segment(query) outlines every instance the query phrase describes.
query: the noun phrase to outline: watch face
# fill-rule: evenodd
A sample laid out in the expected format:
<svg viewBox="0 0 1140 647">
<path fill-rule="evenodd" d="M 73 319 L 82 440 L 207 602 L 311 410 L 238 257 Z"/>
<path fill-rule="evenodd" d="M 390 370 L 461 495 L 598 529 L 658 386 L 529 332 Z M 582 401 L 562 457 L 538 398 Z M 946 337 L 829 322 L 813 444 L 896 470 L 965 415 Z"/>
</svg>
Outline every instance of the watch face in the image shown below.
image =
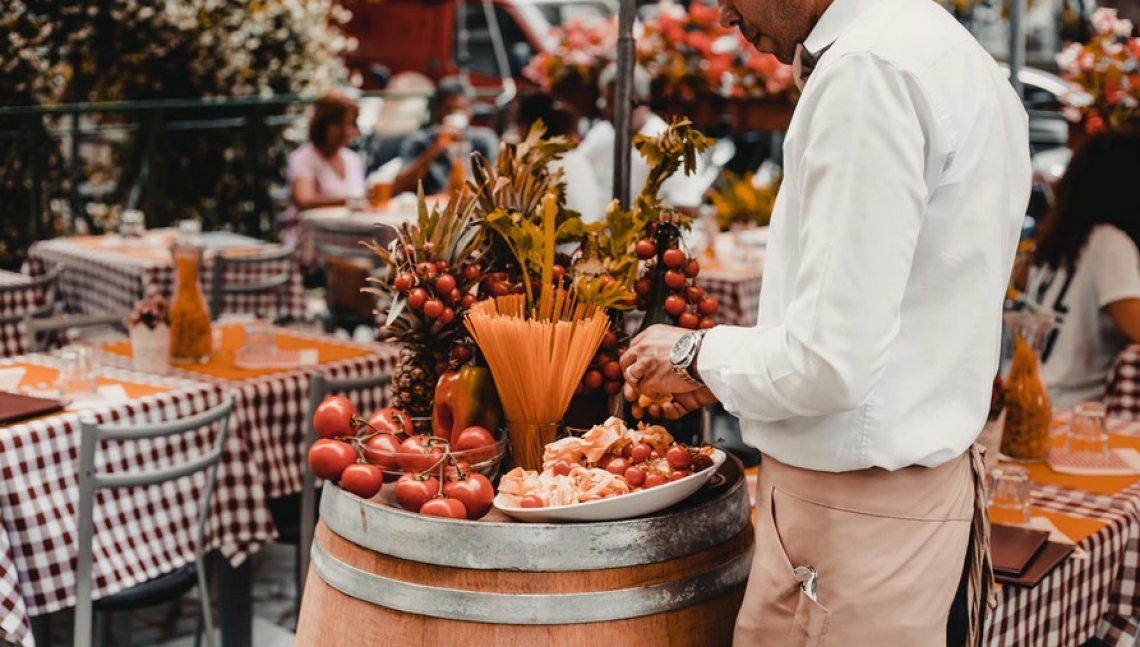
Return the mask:
<svg viewBox="0 0 1140 647">
<path fill-rule="evenodd" d="M 680 337 L 671 350 L 670 359 L 674 365 L 680 365 L 684 364 L 690 355 L 695 342 L 695 335 L 690 333 Z"/>
</svg>

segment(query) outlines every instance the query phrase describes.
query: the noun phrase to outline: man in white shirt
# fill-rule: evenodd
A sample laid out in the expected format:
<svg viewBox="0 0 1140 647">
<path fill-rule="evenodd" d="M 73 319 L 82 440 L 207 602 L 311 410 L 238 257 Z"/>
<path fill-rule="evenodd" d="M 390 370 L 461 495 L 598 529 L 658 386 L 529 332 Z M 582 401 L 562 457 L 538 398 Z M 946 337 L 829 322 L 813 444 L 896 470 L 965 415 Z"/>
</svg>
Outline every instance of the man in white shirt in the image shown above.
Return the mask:
<svg viewBox="0 0 1140 647">
<path fill-rule="evenodd" d="M 577 149 L 589 162 L 593 169 L 597 184 L 612 196 L 614 177 L 614 145 L 615 131 L 612 123 L 614 116 L 614 93 L 617 69 L 612 63 L 601 72 L 598 81 L 603 118 L 588 131 Z M 698 156 L 697 167 L 692 174 L 676 173 L 663 183 L 658 196 L 666 205 L 694 212 L 701 203 L 708 188 L 701 178 L 704 162 Z M 634 72 L 633 93 L 632 130 L 638 134 L 652 137 L 664 131 L 669 125 L 649 107 L 651 83 L 649 73 L 638 65 Z M 630 175 L 631 199 L 639 194 L 648 178 L 650 169 L 644 158 L 633 148 Z"/>
<path fill-rule="evenodd" d="M 764 454 L 757 496 L 757 539 L 752 574 L 736 629 L 737 644 L 784 645 L 820 640 L 842 645 L 978 644 L 985 584 L 990 580 L 981 451 L 974 443 L 986 419 L 993 376 L 998 368 L 1002 303 L 1029 194 L 1030 173 L 1026 114 L 1001 71 L 967 31 L 935 3 L 915 0 L 720 0 L 721 24 L 737 26 L 754 46 L 792 64 L 804 88 L 784 145 L 785 175 L 773 216 L 757 327 L 715 327 L 705 336 L 659 325 L 636 339 L 621 361 L 629 384 L 626 393 L 670 393 L 674 399 L 653 411 L 672 418 L 717 401 L 741 419 L 743 435 Z"/>
</svg>

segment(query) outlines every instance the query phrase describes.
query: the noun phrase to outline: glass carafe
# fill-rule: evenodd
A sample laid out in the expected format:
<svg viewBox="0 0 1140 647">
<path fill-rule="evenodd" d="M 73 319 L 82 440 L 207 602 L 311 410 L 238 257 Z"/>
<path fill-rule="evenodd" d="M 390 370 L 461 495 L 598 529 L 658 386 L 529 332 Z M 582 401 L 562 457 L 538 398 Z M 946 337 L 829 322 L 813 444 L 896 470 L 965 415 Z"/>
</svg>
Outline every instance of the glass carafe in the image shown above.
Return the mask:
<svg viewBox="0 0 1140 647">
<path fill-rule="evenodd" d="M 1005 313 L 1005 323 L 1014 344 L 1013 355 L 1005 388 L 1006 417 L 1001 444 L 1001 453 L 1012 460 L 1027 462 L 1040 462 L 1047 457 L 1051 442 L 1052 405 L 1039 369 L 1041 353 L 1053 326 L 1051 315 L 1022 311 Z"/>
<path fill-rule="evenodd" d="M 200 364 L 208 362 L 212 349 L 211 323 L 209 310 L 199 282 L 199 277 L 203 251 L 201 247 L 190 245 L 175 245 L 172 250 L 176 268 L 176 284 L 170 312 L 170 361 L 175 364 Z"/>
</svg>

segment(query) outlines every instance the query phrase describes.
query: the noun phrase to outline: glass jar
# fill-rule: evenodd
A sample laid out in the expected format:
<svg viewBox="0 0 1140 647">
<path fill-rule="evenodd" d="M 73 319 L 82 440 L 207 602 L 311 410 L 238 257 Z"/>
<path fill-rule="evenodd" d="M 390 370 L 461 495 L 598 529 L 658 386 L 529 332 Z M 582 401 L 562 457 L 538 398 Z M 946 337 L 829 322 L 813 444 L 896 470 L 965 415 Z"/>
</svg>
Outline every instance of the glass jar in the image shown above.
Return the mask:
<svg viewBox="0 0 1140 647">
<path fill-rule="evenodd" d="M 203 249 L 197 246 L 177 245 L 172 249 L 176 267 L 176 285 L 170 311 L 170 361 L 175 364 L 200 364 L 208 362 L 212 351 L 212 339 L 210 313 L 199 282 L 199 278 Z"/>
<path fill-rule="evenodd" d="M 1028 312 L 1008 312 L 1005 316 L 1005 322 L 1013 340 L 1014 351 L 1004 392 L 1006 416 L 1001 445 L 1001 453 L 1013 460 L 1027 462 L 1038 462 L 1046 459 L 1051 444 L 1052 407 L 1046 386 L 1041 378 L 1039 368 L 1041 351 L 1052 329 L 1053 321 L 1050 315 Z"/>
</svg>

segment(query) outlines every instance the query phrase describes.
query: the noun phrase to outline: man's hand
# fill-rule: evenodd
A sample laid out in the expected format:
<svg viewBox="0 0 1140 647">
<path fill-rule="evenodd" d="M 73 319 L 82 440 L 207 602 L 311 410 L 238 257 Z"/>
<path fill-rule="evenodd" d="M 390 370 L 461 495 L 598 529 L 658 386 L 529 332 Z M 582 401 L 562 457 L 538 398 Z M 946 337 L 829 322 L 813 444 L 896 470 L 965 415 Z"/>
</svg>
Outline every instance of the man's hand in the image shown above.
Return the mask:
<svg viewBox="0 0 1140 647">
<path fill-rule="evenodd" d="M 678 339 L 690 331 L 680 328 L 656 324 L 634 339 L 630 347 L 622 357 L 621 362 L 626 380 L 625 397 L 634 402 L 640 393 L 651 396 L 672 395 L 672 401 L 660 404 L 651 404 L 647 409 L 650 416 L 677 419 L 690 412 L 717 402 L 716 397 L 704 386 L 679 374 L 674 368 L 670 358 L 671 350 Z"/>
<path fill-rule="evenodd" d="M 686 393 L 675 394 L 669 402 L 651 404 L 644 409 L 650 417 L 677 420 L 691 412 L 717 403 L 719 399 L 706 387 L 700 387 L 696 390 Z M 632 402 L 638 401 L 640 395 L 636 389 L 627 383 L 623 389 L 623 394 L 626 399 Z"/>
</svg>

